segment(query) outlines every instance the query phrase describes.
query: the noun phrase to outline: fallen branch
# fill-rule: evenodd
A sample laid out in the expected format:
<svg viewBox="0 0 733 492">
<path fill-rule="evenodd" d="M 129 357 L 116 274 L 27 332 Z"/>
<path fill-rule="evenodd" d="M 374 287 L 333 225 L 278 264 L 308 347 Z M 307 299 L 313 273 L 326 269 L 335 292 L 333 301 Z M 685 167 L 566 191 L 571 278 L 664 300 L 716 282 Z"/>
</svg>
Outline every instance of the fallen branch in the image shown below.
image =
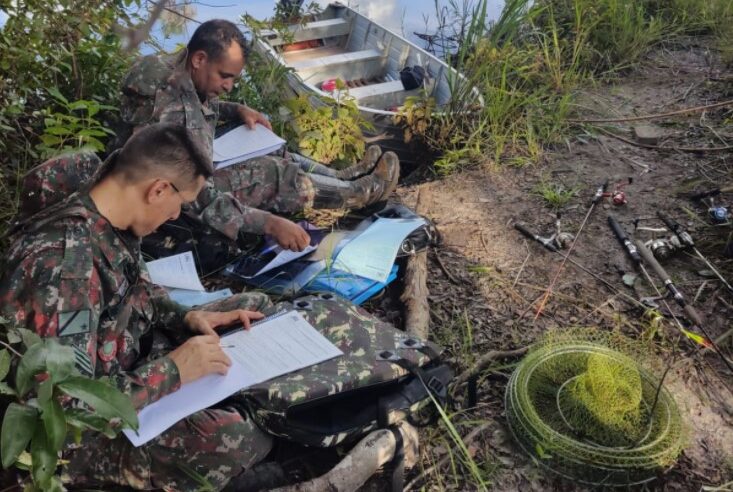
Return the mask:
<svg viewBox="0 0 733 492">
<path fill-rule="evenodd" d="M 285 487 L 274 489 L 274 492 L 352 492 L 358 489 L 381 467 L 392 460 L 394 456 L 396 443 L 395 437 L 391 430 L 381 429 L 372 432 L 360 441 L 332 470 L 321 476 L 311 480 Z M 417 464 L 418 452 L 418 434 L 416 428 L 404 421 L 399 423 L 397 427 L 401 433 L 403 438 L 405 457 L 405 467 L 410 468 Z"/>
<path fill-rule="evenodd" d="M 496 359 L 511 358 L 522 356 L 528 351 L 529 347 L 524 347 L 519 349 L 504 351 L 490 351 L 479 358 L 474 365 L 457 376 L 452 383 L 453 391 L 461 385 L 468 381 L 470 378 L 484 369 Z"/>
<path fill-rule="evenodd" d="M 405 492 L 412 490 L 419 482 L 432 473 L 446 464 L 451 457 L 451 453 L 446 453 L 446 455 L 439 460 L 436 464 L 424 470 L 404 487 Z M 492 422 L 486 422 L 481 425 L 473 429 L 463 440 L 464 444 L 468 447 L 476 437 L 488 428 L 489 428 Z"/>
<path fill-rule="evenodd" d="M 438 264 L 440 268 L 446 276 L 453 284 L 457 285 L 461 285 L 461 282 L 456 279 L 450 272 L 442 261 L 438 252 L 434 247 L 433 249 L 434 255 Z"/>
<path fill-rule="evenodd" d="M 700 106 L 656 114 L 612 119 L 572 119 L 566 120 L 570 123 L 615 123 L 637 121 L 655 119 L 682 114 L 702 111 L 730 105 L 733 105 L 733 100 L 729 100 L 708 105 Z"/>
<path fill-rule="evenodd" d="M 733 146 L 715 147 L 703 147 L 699 148 L 693 147 L 665 147 L 654 145 L 644 144 L 630 140 L 622 136 L 599 127 L 595 128 L 606 135 L 617 139 L 630 145 L 654 150 L 665 151 L 694 152 L 692 153 L 714 152 L 729 151 L 733 150 Z"/>
<path fill-rule="evenodd" d="M 427 339 L 429 332 L 429 320 L 430 316 L 428 300 L 429 291 L 427 285 L 427 248 L 410 256 L 407 261 L 404 282 L 404 290 L 400 298 L 405 307 L 405 328 L 407 332 L 423 339 Z M 415 209 L 418 214 L 424 213 L 425 194 L 429 194 L 427 187 L 419 189 Z"/>
</svg>

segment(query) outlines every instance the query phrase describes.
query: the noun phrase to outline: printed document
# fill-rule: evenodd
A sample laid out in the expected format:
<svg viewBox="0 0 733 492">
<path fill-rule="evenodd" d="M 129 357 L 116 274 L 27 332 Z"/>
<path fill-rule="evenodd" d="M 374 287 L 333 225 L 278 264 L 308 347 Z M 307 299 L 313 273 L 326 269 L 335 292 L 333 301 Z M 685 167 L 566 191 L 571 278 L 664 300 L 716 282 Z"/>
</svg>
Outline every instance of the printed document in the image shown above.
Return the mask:
<svg viewBox="0 0 733 492">
<path fill-rule="evenodd" d="M 250 130 L 246 125 L 242 125 L 214 140 L 213 160 L 218 170 L 219 169 L 257 157 L 275 152 L 285 145 L 285 141 L 263 125 L 256 124 L 254 129 Z"/>
<path fill-rule="evenodd" d="M 288 311 L 279 313 L 253 325 L 249 331 L 240 330 L 221 337 L 222 348 L 233 361 L 226 376 L 215 374 L 209 375 L 183 386 L 177 391 L 142 409 L 138 415 L 140 427 L 137 433 L 129 429 L 122 430 L 134 446 L 141 446 L 191 414 L 209 407 L 231 395 L 248 387 L 303 368 L 343 355 L 342 351 L 323 336 L 296 311 Z"/>
<path fill-rule="evenodd" d="M 146 263 L 152 282 L 165 287 L 201 291 L 205 290 L 199 278 L 192 253 L 189 251 L 180 254 L 152 261 Z"/>
<path fill-rule="evenodd" d="M 405 238 L 416 229 L 426 223 L 423 218 L 399 219 L 380 218 L 344 246 L 337 255 L 333 264 L 333 268 L 383 283 L 386 283 L 400 247 Z"/>
</svg>

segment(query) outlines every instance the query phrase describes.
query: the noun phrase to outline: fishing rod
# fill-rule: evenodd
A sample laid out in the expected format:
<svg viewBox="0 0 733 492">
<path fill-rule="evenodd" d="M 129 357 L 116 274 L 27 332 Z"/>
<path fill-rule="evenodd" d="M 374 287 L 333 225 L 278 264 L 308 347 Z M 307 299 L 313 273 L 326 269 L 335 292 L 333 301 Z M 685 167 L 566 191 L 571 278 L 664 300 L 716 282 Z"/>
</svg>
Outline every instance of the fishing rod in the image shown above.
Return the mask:
<svg viewBox="0 0 733 492">
<path fill-rule="evenodd" d="M 722 283 L 727 288 L 729 292 L 733 293 L 733 287 L 714 266 L 696 247 L 694 241 L 689 232 L 685 230 L 683 226 L 670 217 L 659 211 L 657 215 L 664 223 L 677 237 L 683 247 L 689 247 L 707 266 Z"/>
<path fill-rule="evenodd" d="M 692 324 L 702 332 L 711 348 L 717 353 L 731 372 L 733 372 L 733 364 L 727 359 L 713 339 L 704 327 L 704 323 L 702 318 L 696 309 L 688 303 L 682 294 L 676 287 L 669 275 L 653 255 L 651 251 L 640 240 L 636 240 L 635 245 L 642 259 L 651 266 L 657 275 L 663 282 L 665 286 L 675 301 L 685 312 Z"/>
<path fill-rule="evenodd" d="M 634 264 L 638 267 L 648 282 L 653 288 L 668 311 L 682 332 L 687 336 L 687 332 L 669 305 L 664 298 L 665 297 L 659 290 L 642 262 L 642 258 L 638 250 L 631 241 L 622 227 L 613 216 L 608 215 L 608 223 L 617 239 L 624 248 Z"/>
<path fill-rule="evenodd" d="M 647 309 L 649 307 L 642 302 L 618 289 L 617 287 L 577 261 L 568 257 L 554 244 L 553 239 L 540 236 L 530 231 L 522 223 L 515 223 L 513 227 L 526 237 L 539 243 L 548 250 L 567 258 L 568 261 L 579 269 L 603 284 L 615 294 L 621 296 L 635 305 Z"/>
<path fill-rule="evenodd" d="M 609 179 L 606 179 L 597 189 L 594 194 L 587 212 L 566 254 L 563 255 L 563 260 L 557 269 L 555 274 L 542 299 L 535 314 L 534 320 L 536 321 L 539 317 L 547 302 L 558 279 L 560 274 L 564 268 L 565 264 L 573 250 L 582 231 L 596 205 L 601 201 L 608 187 Z"/>
</svg>

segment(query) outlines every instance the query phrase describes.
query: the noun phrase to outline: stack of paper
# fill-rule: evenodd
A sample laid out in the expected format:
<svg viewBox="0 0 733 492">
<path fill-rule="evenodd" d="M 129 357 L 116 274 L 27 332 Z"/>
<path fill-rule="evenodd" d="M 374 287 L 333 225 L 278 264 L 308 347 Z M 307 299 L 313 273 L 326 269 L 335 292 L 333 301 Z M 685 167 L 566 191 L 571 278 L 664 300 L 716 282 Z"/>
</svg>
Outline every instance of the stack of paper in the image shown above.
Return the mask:
<svg viewBox="0 0 733 492">
<path fill-rule="evenodd" d="M 365 230 L 350 241 L 338 252 L 332 267 L 361 277 L 384 283 L 387 281 L 401 244 L 409 234 L 419 227 L 425 224 L 425 220 L 421 218 L 409 218 L 401 219 L 379 218 Z"/>
<path fill-rule="evenodd" d="M 191 251 L 145 263 L 153 283 L 167 288 L 170 296 L 174 301 L 187 306 L 201 305 L 231 296 L 232 292 L 228 289 L 224 289 L 210 293 L 206 292 L 199 278 Z"/>
<path fill-rule="evenodd" d="M 276 151 L 283 147 L 285 141 L 270 130 L 258 123 L 251 131 L 244 124 L 214 140 L 213 160 L 218 170 L 219 169 Z"/>
</svg>

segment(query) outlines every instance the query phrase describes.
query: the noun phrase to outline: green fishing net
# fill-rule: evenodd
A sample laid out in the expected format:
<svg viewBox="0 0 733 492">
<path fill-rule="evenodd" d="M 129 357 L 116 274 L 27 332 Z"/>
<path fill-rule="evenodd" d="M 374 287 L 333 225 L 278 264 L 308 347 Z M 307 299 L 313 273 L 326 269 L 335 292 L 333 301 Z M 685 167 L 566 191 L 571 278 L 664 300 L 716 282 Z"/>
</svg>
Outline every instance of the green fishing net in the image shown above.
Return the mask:
<svg viewBox="0 0 733 492">
<path fill-rule="evenodd" d="M 542 465 L 564 476 L 587 484 L 617 486 L 641 483 L 655 478 L 659 470 L 672 465 L 683 448 L 686 436 L 678 408 L 669 392 L 659 383 L 663 365 L 648 346 L 613 333 L 604 333 L 597 330 L 570 330 L 551 333 L 522 360 L 510 379 L 506 392 L 506 414 L 512 431 L 520 445 Z"/>
</svg>

